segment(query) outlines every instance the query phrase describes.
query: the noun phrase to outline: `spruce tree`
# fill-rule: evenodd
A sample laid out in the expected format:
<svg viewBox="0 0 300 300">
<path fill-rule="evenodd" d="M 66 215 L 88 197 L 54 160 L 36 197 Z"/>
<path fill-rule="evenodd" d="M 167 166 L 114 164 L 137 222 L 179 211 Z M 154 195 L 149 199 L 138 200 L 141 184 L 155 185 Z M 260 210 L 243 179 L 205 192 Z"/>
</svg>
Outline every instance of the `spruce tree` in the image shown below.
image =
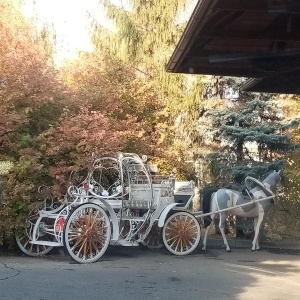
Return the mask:
<svg viewBox="0 0 300 300">
<path fill-rule="evenodd" d="M 194 114 L 196 114 L 192 128 L 188 128 L 179 117 L 177 122 L 181 124 L 178 136 L 183 148 L 194 153 L 194 158 L 198 176 L 204 180 L 204 185 L 210 183 L 218 185 L 238 186 L 244 182 L 244 178 L 248 175 L 259 178 L 263 177 L 269 170 L 278 169 L 283 165 L 283 155 L 297 147 L 293 138 L 293 133 L 298 126 L 299 120 L 294 111 L 287 114 L 287 108 L 284 104 L 283 98 L 275 94 L 243 93 L 239 89 L 245 79 L 208 76 L 204 88 L 199 93 L 199 97 L 203 99 Z"/>
<path fill-rule="evenodd" d="M 197 138 L 199 149 L 203 145 L 210 146 L 212 151 L 204 155 L 199 155 L 200 165 L 206 165 L 212 178 L 206 177 L 214 187 L 226 187 L 239 190 L 245 188 L 244 181 L 246 176 L 251 176 L 261 180 L 271 171 L 282 169 L 286 161 L 286 154 L 300 147 L 293 137 L 293 130 L 298 127 L 299 121 L 299 117 L 296 115 L 288 119 L 281 101 L 283 100 L 279 95 L 271 94 L 242 93 L 240 92 L 235 99 L 228 99 L 218 100 L 208 99 L 206 104 L 199 109 L 199 122 L 195 133 L 194 140 Z M 253 234 L 252 219 L 237 218 L 236 223 L 236 235 L 245 237 Z M 221 87 L 229 90 L 229 86 L 225 84 Z"/>
</svg>

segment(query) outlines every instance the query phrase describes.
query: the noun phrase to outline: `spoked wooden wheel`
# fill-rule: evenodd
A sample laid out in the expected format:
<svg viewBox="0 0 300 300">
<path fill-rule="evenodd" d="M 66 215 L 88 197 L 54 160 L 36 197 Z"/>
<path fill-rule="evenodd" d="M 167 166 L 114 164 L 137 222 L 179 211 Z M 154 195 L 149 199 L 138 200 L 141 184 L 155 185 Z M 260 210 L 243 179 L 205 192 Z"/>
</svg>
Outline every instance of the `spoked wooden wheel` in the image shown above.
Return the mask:
<svg viewBox="0 0 300 300">
<path fill-rule="evenodd" d="M 190 253 L 195 250 L 199 243 L 201 234 L 200 230 L 200 226 L 198 220 L 191 214 L 187 212 L 177 212 L 169 217 L 166 221 L 164 225 L 162 235 L 164 244 L 168 250 L 172 253 L 176 255 L 185 255 Z"/>
<path fill-rule="evenodd" d="M 142 244 L 150 249 L 155 248 L 161 248 L 163 247 L 162 230 L 162 229 L 158 227 L 158 223 L 156 222 L 155 222 L 152 227 L 149 233 L 142 243 Z"/>
<path fill-rule="evenodd" d="M 41 256 L 46 254 L 50 251 L 51 251 L 53 247 L 51 246 L 32 244 L 31 242 L 33 238 L 33 233 L 34 227 L 38 218 L 38 216 L 33 216 L 29 217 L 26 223 L 26 228 L 20 232 L 16 232 L 15 236 L 17 244 L 22 252 L 30 256 Z M 42 229 L 44 228 L 43 223 L 42 222 L 38 225 L 39 227 L 36 234 L 44 240 L 48 240 L 50 241 L 54 238 Z"/>
<path fill-rule="evenodd" d="M 87 203 L 79 206 L 69 215 L 65 225 L 63 239 L 65 248 L 74 260 L 80 263 L 89 263 L 97 261 L 105 252 L 109 244 L 111 233 L 110 221 L 105 211 L 98 205 L 91 203 Z"/>
</svg>

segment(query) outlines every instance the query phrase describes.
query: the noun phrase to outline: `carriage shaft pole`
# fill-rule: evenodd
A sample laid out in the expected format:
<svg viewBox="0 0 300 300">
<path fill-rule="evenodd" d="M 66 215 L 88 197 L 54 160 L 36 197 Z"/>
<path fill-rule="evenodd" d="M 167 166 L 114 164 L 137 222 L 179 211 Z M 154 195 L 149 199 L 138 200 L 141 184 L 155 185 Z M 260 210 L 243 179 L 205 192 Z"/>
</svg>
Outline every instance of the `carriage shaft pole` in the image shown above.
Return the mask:
<svg viewBox="0 0 300 300">
<path fill-rule="evenodd" d="M 259 199 L 254 199 L 249 201 L 249 202 L 238 205 L 231 207 L 219 210 L 214 212 L 210 212 L 208 213 L 202 214 L 202 211 L 197 212 L 193 212 L 194 215 L 198 217 L 203 217 L 208 216 L 219 213 L 226 211 L 228 211 L 245 206 L 251 204 L 266 200 L 267 200 L 277 197 L 275 196 L 277 195 L 272 195 L 274 196 L 271 196 Z M 283 194 L 278 194 L 277 196 L 279 196 Z"/>
</svg>

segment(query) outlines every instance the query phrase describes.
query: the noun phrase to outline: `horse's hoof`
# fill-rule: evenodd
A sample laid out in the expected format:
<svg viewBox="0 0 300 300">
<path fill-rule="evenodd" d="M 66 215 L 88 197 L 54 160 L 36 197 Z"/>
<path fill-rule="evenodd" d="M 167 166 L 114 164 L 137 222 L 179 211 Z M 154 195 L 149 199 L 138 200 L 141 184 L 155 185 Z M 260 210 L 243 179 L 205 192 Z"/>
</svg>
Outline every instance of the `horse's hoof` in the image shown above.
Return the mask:
<svg viewBox="0 0 300 300">
<path fill-rule="evenodd" d="M 226 249 L 227 252 L 231 252 L 231 249 Z"/>
</svg>

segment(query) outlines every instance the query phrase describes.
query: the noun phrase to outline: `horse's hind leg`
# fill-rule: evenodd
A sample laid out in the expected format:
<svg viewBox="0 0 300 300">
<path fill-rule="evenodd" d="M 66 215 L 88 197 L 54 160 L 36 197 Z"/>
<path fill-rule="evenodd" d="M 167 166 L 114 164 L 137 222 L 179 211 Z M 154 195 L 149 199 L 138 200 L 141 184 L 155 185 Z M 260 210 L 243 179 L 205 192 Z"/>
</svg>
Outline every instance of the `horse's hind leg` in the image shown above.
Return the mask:
<svg viewBox="0 0 300 300">
<path fill-rule="evenodd" d="M 205 228 L 205 232 L 202 245 L 202 250 L 205 251 L 206 251 L 207 239 L 208 232 L 210 227 L 210 225 Z"/>
<path fill-rule="evenodd" d="M 219 216 L 220 214 L 219 228 L 223 238 L 224 244 L 226 248 L 226 251 L 229 252 L 232 250 L 230 248 L 228 242 L 226 238 L 225 231 L 226 215 L 226 213 L 220 213 Z"/>
<path fill-rule="evenodd" d="M 202 245 L 202 250 L 205 251 L 206 251 L 207 242 L 207 238 L 209 230 L 211 223 L 214 218 L 214 215 L 211 215 L 210 217 L 211 219 L 209 223 L 208 221 L 208 225 L 205 227 L 205 231 Z"/>
</svg>

